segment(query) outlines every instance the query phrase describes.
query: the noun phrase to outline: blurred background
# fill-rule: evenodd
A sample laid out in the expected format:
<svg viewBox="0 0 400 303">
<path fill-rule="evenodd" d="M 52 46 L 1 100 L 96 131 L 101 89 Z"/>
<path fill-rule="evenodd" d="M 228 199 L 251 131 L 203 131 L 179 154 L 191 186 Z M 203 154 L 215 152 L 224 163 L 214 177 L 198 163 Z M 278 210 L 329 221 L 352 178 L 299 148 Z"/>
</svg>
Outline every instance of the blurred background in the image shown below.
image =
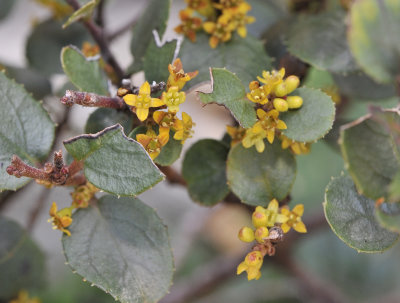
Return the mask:
<svg viewBox="0 0 400 303">
<path fill-rule="evenodd" d="M 314 302 L 304 284 L 305 280 L 318 286 L 323 285 L 344 302 L 400 302 L 400 250 L 398 246 L 382 254 L 359 254 L 338 239 L 323 220 L 315 232 L 302 235 L 293 248 L 293 255 L 299 268 L 287 271 L 271 262 L 265 262 L 261 280 L 248 282 L 245 275 L 236 276 L 235 271 L 226 273 L 214 285 L 200 291 L 196 298 L 188 299 L 188 302 L 218 303 L 223 302 L 239 303 L 244 302 L 258 303 L 277 302 Z M 166 296 L 165 302 L 173 302 L 176 292 L 208 280 L 217 268 L 242 257 L 249 248 L 237 239 L 237 232 L 244 225 L 250 225 L 250 216 L 248 210 L 236 204 L 220 204 L 212 208 L 203 207 L 191 201 L 184 187 L 163 182 L 141 195 L 140 199 L 155 209 L 168 227 L 175 258 L 176 271 L 171 294 Z M 78 303 L 93 302 L 114 302 L 113 298 L 84 282 L 66 266 L 60 241 L 61 233 L 53 230 L 47 221 L 49 207 L 54 200 L 61 207 L 68 206 L 71 200 L 69 189 L 58 187 L 48 190 L 33 182 L 0 205 L 1 214 L 18 222 L 27 228 L 45 255 L 48 285 L 36 295 L 44 302 Z M 63 119 L 65 108 L 60 104 L 58 95 L 62 94 L 67 78 L 61 74 L 51 76 L 50 82 L 42 81 L 41 76 L 31 70 L 24 70 L 27 66 L 26 52 L 28 39 L 36 25 L 52 16 L 49 9 L 33 0 L 15 0 L 8 15 L 0 20 L 0 63 L 15 78 L 34 88 L 35 97 L 42 99 L 53 120 L 59 122 Z M 338 176 L 345 167 L 336 146 L 322 140 L 313 145 L 310 154 L 297 157 L 297 175 L 292 194 L 292 202 L 305 204 L 305 217 L 323 217 L 322 205 L 325 188 L 332 176 Z M 192 93 L 183 105 L 183 110 L 191 115 L 196 124 L 194 137 L 186 142 L 184 151 L 200 138 L 221 139 L 225 132 L 225 125 L 232 123 L 230 116 L 224 109 L 211 105 L 203 108 Z M 110 34 L 139 15 L 147 0 L 108 0 L 105 6 L 105 23 Z M 55 150 L 63 148 L 61 141 L 83 133 L 86 120 L 93 109 L 74 106 L 71 111 L 67 123 L 62 127 Z M 113 41 L 111 48 L 121 66 L 126 69 L 133 60 L 130 51 L 131 34 L 128 30 Z M 352 100 L 343 117 L 353 120 L 365 114 L 371 101 L 367 99 Z M 167 31 L 166 40 L 176 36 L 173 29 L 179 22 L 178 13 L 185 5 L 183 1 L 174 0 Z M 381 106 L 389 107 L 397 103 L 396 97 L 379 101 Z M 141 83 L 143 75 L 135 75 L 134 81 Z M 180 171 L 181 161 L 173 165 Z"/>
</svg>

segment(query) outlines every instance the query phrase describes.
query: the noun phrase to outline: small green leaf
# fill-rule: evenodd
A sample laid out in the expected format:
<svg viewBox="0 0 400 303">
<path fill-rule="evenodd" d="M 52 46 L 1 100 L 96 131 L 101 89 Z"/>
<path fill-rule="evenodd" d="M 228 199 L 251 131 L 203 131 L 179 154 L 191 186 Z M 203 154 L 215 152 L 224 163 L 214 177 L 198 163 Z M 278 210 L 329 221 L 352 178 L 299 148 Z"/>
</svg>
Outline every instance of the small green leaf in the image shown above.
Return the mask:
<svg viewBox="0 0 400 303">
<path fill-rule="evenodd" d="M 38 290 L 44 286 L 45 278 L 45 261 L 44 256 L 38 247 L 29 236 L 17 223 L 0 216 L 0 302 L 7 302 L 16 296 L 21 289 L 30 290 Z"/>
<path fill-rule="evenodd" d="M 85 129 L 85 133 L 96 133 L 108 127 L 116 124 L 120 124 L 123 128 L 125 133 L 129 133 L 131 129 L 133 121 L 133 117 L 132 114 L 117 110 L 109 108 L 98 108 L 90 115 L 86 123 Z"/>
<path fill-rule="evenodd" d="M 209 45 L 209 40 L 210 36 L 204 33 L 197 33 L 196 43 L 192 43 L 189 39 L 185 39 L 181 47 L 179 56 L 181 59 L 185 72 L 189 72 L 198 70 L 199 74 L 192 80 L 187 83 L 185 87 L 191 87 L 201 82 L 209 80 L 209 67 L 226 68 L 235 73 L 240 80 L 247 86 L 251 81 L 256 80 L 258 75 L 261 75 L 263 70 L 269 70 L 272 68 L 271 59 L 265 52 L 262 42 L 249 35 L 244 39 L 235 34 L 230 41 L 219 45 L 216 49 L 211 49 Z"/>
<path fill-rule="evenodd" d="M 60 60 L 60 52 L 63 47 L 70 44 L 75 45 L 82 45 L 83 42 L 92 40 L 90 36 L 82 24 L 78 23 L 72 25 L 63 31 L 62 27 L 62 23 L 53 19 L 49 19 L 35 26 L 31 34 L 28 39 L 26 49 L 26 55 L 30 66 L 46 76 L 49 76 L 55 73 L 61 73 L 63 72 Z"/>
<path fill-rule="evenodd" d="M 345 21 L 346 15 L 342 10 L 330 11 L 332 12 L 321 13 L 313 16 L 307 15 L 300 17 L 297 21 L 293 23 L 288 37 L 288 48 L 289 52 L 317 68 L 334 72 L 345 72 L 355 70 L 357 66 L 349 49 L 346 38 L 346 25 Z"/>
<path fill-rule="evenodd" d="M 254 147 L 246 149 L 241 144 L 237 144 L 229 151 L 227 166 L 227 174 L 228 184 L 233 192 L 246 204 L 256 206 L 266 206 L 271 199 L 275 198 L 279 200 L 284 199 L 289 193 L 295 180 L 296 170 L 296 164 L 294 156 L 287 150 L 282 150 L 277 139 L 271 146 L 268 142 L 263 153 L 258 153 Z"/>
<path fill-rule="evenodd" d="M 181 142 L 177 140 L 173 139 L 174 134 L 171 130 L 170 134 L 170 138 L 168 142 L 165 146 L 162 147 L 161 152 L 154 160 L 154 162 L 162 166 L 168 166 L 173 164 L 180 156 L 183 146 Z"/>
<path fill-rule="evenodd" d="M 172 63 L 177 45 L 177 40 L 173 40 L 165 43 L 163 46 L 159 47 L 156 44 L 154 40 L 152 40 L 148 48 L 144 57 L 144 61 L 143 66 L 145 74 L 146 79 L 151 82 L 154 81 L 158 83 L 162 81 L 166 82 L 169 76 L 168 65 Z"/>
<path fill-rule="evenodd" d="M 73 13 L 63 25 L 63 29 L 67 28 L 69 26 L 73 23 L 81 19 L 83 19 L 91 16 L 95 7 L 99 4 L 100 0 L 92 0 L 86 3 Z"/>
<path fill-rule="evenodd" d="M 125 136 L 120 125 L 119 124 L 109 127 L 98 133 L 93 135 L 82 135 L 63 142 L 68 152 L 77 160 L 84 160 L 84 172 L 87 179 L 97 187 L 103 190 L 117 195 L 128 196 L 134 196 L 150 188 L 163 179 L 163 175 L 153 163 L 147 153 L 139 143 Z"/>
<path fill-rule="evenodd" d="M 134 58 L 134 64 L 129 68 L 130 72 L 136 72 L 142 70 L 143 66 L 143 61 L 149 46 L 153 39 L 153 30 L 157 31 L 161 39 L 165 32 L 169 15 L 171 0 L 150 0 L 146 9 L 143 13 L 137 24 L 133 28 L 131 44 L 131 52 Z"/>
<path fill-rule="evenodd" d="M 123 303 L 133 303 L 140 302 L 155 303 L 164 296 L 170 287 L 173 273 L 173 258 L 166 227 L 153 209 L 142 203 L 139 199 L 127 198 L 118 198 L 111 196 L 104 196 L 98 202 L 97 207 L 91 207 L 80 210 L 73 214 L 73 222 L 69 229 L 71 233 L 70 237 L 63 235 L 63 242 L 64 252 L 68 263 L 74 271 L 104 291 L 109 293 L 117 300 Z"/>
<path fill-rule="evenodd" d="M 246 93 L 245 88 L 237 76 L 224 68 L 212 68 L 210 69 L 212 85 L 212 92 L 208 94 L 204 93 L 199 93 L 200 99 L 203 103 L 216 103 L 224 106 L 230 110 L 240 124 L 244 127 L 249 128 L 257 121 L 256 114 L 253 106 L 250 101 L 246 99 Z"/>
<path fill-rule="evenodd" d="M 355 249 L 359 252 L 372 253 L 381 252 L 391 247 L 397 240 L 399 235 L 391 232 L 381 227 L 377 221 L 374 214 L 375 210 L 374 207 L 375 201 L 358 194 L 352 180 L 349 176 L 341 176 L 333 179 L 327 186 L 325 197 L 324 208 L 326 219 L 337 236 L 349 246 Z"/>
<path fill-rule="evenodd" d="M 226 161 L 229 148 L 223 143 L 219 141 L 210 139 L 205 139 L 199 141 L 192 145 L 185 155 L 182 170 L 183 177 L 188 184 L 188 190 L 190 195 L 193 200 L 207 206 L 212 206 L 224 199 L 229 192 L 226 176 Z"/>
<path fill-rule="evenodd" d="M 50 151 L 54 138 L 54 131 L 55 127 L 48 114 L 43 108 L 41 104 L 32 98 L 22 87 L 6 77 L 4 73 L 0 72 L 0 160 L 0 191 L 7 189 L 12 190 L 16 190 L 29 182 L 29 178 L 18 178 L 8 175 L 5 168 L 9 165 L 13 154 L 17 155 L 22 159 L 33 165 L 45 159 Z"/>
<path fill-rule="evenodd" d="M 99 64 L 99 57 L 87 58 L 74 46 L 67 46 L 62 49 L 61 54 L 61 59 L 63 70 L 70 80 L 78 89 L 82 91 L 96 93 L 102 95 L 108 95 L 107 80 Z"/>
<path fill-rule="evenodd" d="M 349 43 L 353 54 L 359 64 L 367 74 L 379 82 L 386 83 L 393 83 L 400 72 L 400 66 L 398 63 L 400 60 L 400 38 L 397 31 L 400 27 L 400 2 L 396 0 L 359 0 L 351 6 L 350 20 Z"/>
<path fill-rule="evenodd" d="M 400 117 L 397 111 L 387 111 L 366 116 L 342 127 L 340 141 L 343 157 L 346 163 L 348 170 L 354 181 L 360 193 L 372 199 L 377 199 L 387 195 L 388 187 L 400 168 L 399 146 L 396 146 L 396 137 L 399 138 L 400 134 L 398 130 L 400 123 Z"/>
<path fill-rule="evenodd" d="M 377 207 L 376 208 L 376 213 L 375 213 L 377 221 L 385 228 L 393 232 L 395 232 L 400 233 L 400 204 L 398 203 L 384 203 Z"/>
<path fill-rule="evenodd" d="M 303 104 L 301 108 L 296 110 L 290 110 L 287 112 L 281 114 L 280 118 L 287 124 L 287 129 L 283 131 L 285 135 L 291 139 L 300 142 L 310 142 L 315 141 L 325 136 L 332 127 L 335 115 L 335 107 L 331 98 L 321 91 L 305 87 L 301 87 L 292 93 L 292 95 L 297 95 L 303 97 Z"/>
</svg>

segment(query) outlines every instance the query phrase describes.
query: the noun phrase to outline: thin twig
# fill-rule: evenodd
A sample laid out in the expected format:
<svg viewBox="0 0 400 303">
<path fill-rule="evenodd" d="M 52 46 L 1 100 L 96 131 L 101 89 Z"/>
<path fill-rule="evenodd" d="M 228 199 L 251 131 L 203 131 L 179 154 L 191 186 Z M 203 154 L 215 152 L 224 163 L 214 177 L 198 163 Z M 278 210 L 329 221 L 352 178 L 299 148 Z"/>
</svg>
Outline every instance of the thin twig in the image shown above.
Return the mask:
<svg viewBox="0 0 400 303">
<path fill-rule="evenodd" d="M 99 5 L 98 3 L 97 8 L 95 20 L 96 24 L 102 28 L 106 27 L 105 26 L 104 19 L 104 12 L 105 0 L 100 0 Z"/>
<path fill-rule="evenodd" d="M 138 20 L 136 17 L 135 19 L 131 20 L 124 25 L 120 28 L 116 30 L 112 33 L 108 34 L 107 39 L 108 41 L 112 41 L 120 36 L 130 29 L 134 26 L 135 26 Z"/>
<path fill-rule="evenodd" d="M 162 172 L 163 172 L 166 177 L 167 181 L 171 184 L 178 184 L 183 186 L 187 186 L 187 184 L 185 180 L 183 178 L 176 170 L 169 166 L 158 166 L 161 171 Z"/>
<path fill-rule="evenodd" d="M 39 215 L 43 209 L 46 201 L 50 193 L 50 190 L 46 188 L 42 188 L 42 190 L 35 203 L 33 209 L 32 209 L 28 218 L 27 229 L 30 233 L 32 231 L 37 221 Z"/>
<path fill-rule="evenodd" d="M 75 104 L 81 105 L 87 107 L 99 107 L 119 109 L 123 109 L 128 108 L 122 98 L 118 97 L 112 97 L 102 96 L 92 93 L 82 92 L 67 90 L 64 96 L 60 100 L 64 105 L 71 106 Z"/>
<path fill-rule="evenodd" d="M 124 75 L 124 71 L 116 60 L 109 47 L 109 42 L 106 37 L 102 28 L 97 25 L 91 20 L 81 20 L 81 21 L 90 33 L 93 38 L 99 46 L 104 59 L 113 69 L 115 73 L 118 78 L 119 82 L 123 79 Z M 75 0 L 66 0 L 69 5 L 76 11 L 80 8 L 80 4 Z"/>
</svg>

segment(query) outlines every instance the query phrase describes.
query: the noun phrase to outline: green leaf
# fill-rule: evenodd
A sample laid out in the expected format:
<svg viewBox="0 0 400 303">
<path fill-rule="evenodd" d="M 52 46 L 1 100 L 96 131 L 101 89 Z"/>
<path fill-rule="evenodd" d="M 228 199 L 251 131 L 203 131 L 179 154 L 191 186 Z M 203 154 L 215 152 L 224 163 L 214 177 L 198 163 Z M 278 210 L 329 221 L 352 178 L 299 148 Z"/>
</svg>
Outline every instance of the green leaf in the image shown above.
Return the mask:
<svg viewBox="0 0 400 303">
<path fill-rule="evenodd" d="M 397 31 L 400 27 L 400 2 L 395 0 L 361 0 L 351 6 L 350 20 L 349 43 L 353 54 L 358 63 L 367 74 L 379 82 L 386 83 L 393 83 L 400 72 L 400 66 L 398 63 L 400 60 L 400 38 Z"/>
<path fill-rule="evenodd" d="M 173 40 L 169 42 L 166 42 L 162 47 L 158 47 L 153 39 L 150 43 L 145 55 L 144 58 L 143 66 L 145 74 L 145 78 L 150 82 L 154 81 L 158 83 L 162 81 L 166 82 L 169 76 L 168 65 L 172 63 L 177 45 L 177 40 Z"/>
<path fill-rule="evenodd" d="M 147 50 L 153 39 L 153 30 L 157 31 L 161 40 L 163 36 L 168 22 L 171 0 L 150 0 L 146 9 L 143 13 L 137 24 L 133 28 L 131 44 L 131 52 L 134 58 L 134 64 L 129 68 L 130 72 L 136 72 L 142 70 L 143 66 L 143 61 L 146 54 Z"/>
<path fill-rule="evenodd" d="M 1 0 L 0 3 L 0 20 L 4 19 L 10 12 L 11 11 L 13 6 L 16 1 L 17 0 Z"/>
<path fill-rule="evenodd" d="M 70 80 L 78 89 L 82 91 L 96 93 L 102 95 L 108 95 L 107 80 L 99 64 L 99 57 L 86 58 L 75 46 L 67 46 L 62 49 L 61 54 L 61 59 L 63 70 Z"/>
<path fill-rule="evenodd" d="M 82 135 L 63 142 L 68 152 L 77 160 L 84 160 L 84 172 L 87 179 L 97 187 L 107 192 L 123 196 L 134 196 L 150 188 L 163 179 L 163 175 L 153 163 L 147 153 L 140 144 L 124 135 L 121 126 L 119 124 L 109 127 L 98 133 L 93 135 Z"/>
<path fill-rule="evenodd" d="M 17 295 L 21 289 L 30 290 L 36 290 L 44 286 L 45 278 L 45 261 L 44 256 L 38 247 L 29 236 L 18 224 L 3 217 L 0 217 L 0 302 L 7 302 Z"/>
<path fill-rule="evenodd" d="M 379 84 L 362 72 L 358 71 L 344 75 L 340 74 L 333 74 L 333 78 L 337 85 L 341 94 L 351 98 L 357 98 L 369 100 L 376 99 L 381 99 L 396 96 L 396 91 L 394 85 L 383 84 Z"/>
<path fill-rule="evenodd" d="M 388 201 L 391 202 L 400 202 L 400 171 L 398 171 L 389 185 L 388 190 Z"/>
<path fill-rule="evenodd" d="M 377 207 L 376 208 L 376 213 L 375 213 L 377 221 L 385 228 L 393 232 L 395 232 L 400 233 L 400 204 L 398 203 L 384 203 Z"/>
<path fill-rule="evenodd" d="M 177 140 L 173 139 L 174 134 L 171 130 L 170 134 L 170 138 L 167 144 L 161 149 L 161 153 L 154 159 L 154 162 L 162 166 L 168 166 L 173 164 L 180 156 L 183 146 L 181 142 Z"/>
<path fill-rule="evenodd" d="M 240 198 L 243 203 L 255 206 L 266 206 L 271 199 L 275 198 L 282 201 L 289 193 L 295 180 L 296 170 L 296 164 L 294 156 L 287 150 L 282 150 L 277 139 L 271 146 L 268 142 L 263 153 L 258 153 L 254 147 L 246 149 L 240 144 L 236 144 L 230 151 L 228 155 L 227 168 L 227 174 L 228 184 L 233 192 Z"/>
<path fill-rule="evenodd" d="M 388 187 L 400 168 L 399 146 L 396 146 L 396 138 L 399 138 L 400 133 L 398 129 L 400 122 L 400 117 L 397 111 L 387 111 L 371 115 L 371 114 L 342 127 L 340 141 L 343 157 L 346 163 L 347 168 L 355 183 L 359 192 L 364 195 L 372 199 L 377 199 L 387 195 Z"/>
<path fill-rule="evenodd" d="M 23 68 L 11 66 L 5 66 L 0 64 L 0 70 L 2 65 L 4 66 L 7 77 L 14 79 L 18 83 L 22 84 L 28 92 L 32 93 L 33 97 L 38 100 L 42 99 L 46 96 L 52 93 L 51 83 L 47 78 L 40 74 L 36 71 L 29 68 Z"/>
<path fill-rule="evenodd" d="M 288 13 L 288 9 L 286 1 L 276 0 L 250 0 L 246 1 L 251 5 L 252 9 L 248 13 L 249 16 L 253 16 L 257 19 L 255 22 L 246 26 L 249 33 L 256 37 L 261 37 L 261 34 L 266 31 L 269 27 L 281 19 L 285 17 Z"/>
<path fill-rule="evenodd" d="M 141 302 L 154 303 L 164 296 L 170 287 L 173 273 L 173 258 L 166 227 L 153 209 L 142 203 L 139 199 L 127 198 L 118 198 L 111 196 L 104 196 L 98 202 L 97 207 L 92 207 L 80 210 L 73 214 L 73 223 L 69 228 L 71 236 L 63 236 L 63 244 L 65 256 L 72 269 L 87 280 L 111 295 L 122 303 L 132 303 Z"/>
<path fill-rule="evenodd" d="M 86 3 L 73 13 L 63 25 L 63 29 L 67 28 L 69 26 L 73 23 L 81 19 L 83 19 L 91 16 L 96 6 L 99 4 L 100 0 L 92 0 Z"/>
<path fill-rule="evenodd" d="M 62 26 L 62 22 L 50 19 L 36 25 L 28 39 L 26 49 L 26 55 L 30 66 L 46 76 L 49 76 L 55 73 L 61 73 L 63 72 L 60 60 L 60 52 L 63 47 L 70 44 L 75 45 L 81 45 L 85 41 L 92 41 L 88 33 L 81 23 L 77 23 L 72 25 L 63 31 Z"/>
<path fill-rule="evenodd" d="M 96 133 L 108 127 L 116 124 L 120 124 L 123 128 L 125 133 L 129 133 L 131 129 L 133 121 L 133 117 L 132 114 L 117 110 L 109 108 L 98 108 L 90 115 L 86 123 L 85 129 L 85 133 Z"/>
<path fill-rule="evenodd" d="M 364 196 L 358 194 L 351 178 L 343 175 L 331 180 L 327 187 L 325 197 L 325 202 L 323 203 L 326 219 L 337 236 L 349 246 L 355 249 L 359 252 L 372 253 L 381 252 L 389 248 L 395 243 L 398 238 L 398 234 L 389 231 L 381 227 L 374 217 L 374 207 L 375 201 Z"/>
<path fill-rule="evenodd" d="M 306 62 L 319 69 L 328 70 L 334 72 L 345 72 L 355 70 L 357 66 L 349 49 L 346 38 L 346 25 L 345 21 L 346 15 L 342 10 L 338 10 L 330 12 L 322 13 L 313 16 L 305 15 L 299 18 L 292 26 L 288 36 L 288 48 L 289 52 Z"/>
<path fill-rule="evenodd" d="M 212 206 L 224 199 L 229 192 L 226 176 L 226 161 L 229 149 L 225 144 L 219 141 L 211 139 L 205 139 L 199 141 L 192 145 L 185 155 L 182 170 L 183 177 L 188 185 L 188 190 L 190 195 L 193 200 L 207 206 Z"/>
<path fill-rule="evenodd" d="M 200 93 L 199 95 L 202 102 L 207 104 L 212 103 L 216 103 L 224 106 L 230 110 L 240 124 L 244 127 L 249 128 L 257 121 L 255 109 L 249 100 L 246 99 L 246 93 L 245 88 L 237 76 L 224 68 L 212 68 L 210 69 L 212 85 L 212 93 Z"/>
<path fill-rule="evenodd" d="M 0 72 L 0 104 L 1 108 L 0 115 L 0 165 L 2 169 L 0 171 L 0 191 L 7 189 L 11 190 L 15 190 L 28 183 L 30 179 L 22 177 L 18 178 L 8 175 L 5 168 L 10 164 L 11 159 L 14 154 L 18 156 L 25 161 L 33 165 L 45 159 L 50 151 L 54 138 L 54 131 L 55 127 L 48 114 L 43 108 L 41 104 L 35 100 L 26 92 L 22 86 L 7 78 L 4 74 Z"/>
<path fill-rule="evenodd" d="M 265 52 L 262 42 L 249 35 L 244 39 L 235 34 L 230 41 L 225 43 L 221 43 L 217 48 L 211 49 L 209 45 L 209 35 L 202 33 L 197 33 L 196 43 L 192 43 L 189 39 L 185 39 L 181 47 L 179 56 L 181 59 L 185 72 L 189 72 L 198 70 L 199 74 L 192 80 L 187 83 L 185 87 L 190 87 L 201 82 L 209 80 L 209 67 L 226 68 L 236 74 L 241 81 L 247 86 L 251 81 L 256 80 L 257 75 L 261 75 L 263 70 L 269 70 L 272 68 L 271 59 Z"/>
<path fill-rule="evenodd" d="M 313 89 L 305 87 L 301 87 L 292 93 L 292 95 L 297 95 L 303 97 L 303 104 L 301 108 L 296 110 L 291 110 L 280 115 L 280 119 L 286 123 L 287 129 L 283 131 L 286 137 L 299 142 L 310 142 L 315 141 L 325 136 L 332 127 L 335 115 L 335 107 L 331 98 L 320 90 Z"/>
</svg>

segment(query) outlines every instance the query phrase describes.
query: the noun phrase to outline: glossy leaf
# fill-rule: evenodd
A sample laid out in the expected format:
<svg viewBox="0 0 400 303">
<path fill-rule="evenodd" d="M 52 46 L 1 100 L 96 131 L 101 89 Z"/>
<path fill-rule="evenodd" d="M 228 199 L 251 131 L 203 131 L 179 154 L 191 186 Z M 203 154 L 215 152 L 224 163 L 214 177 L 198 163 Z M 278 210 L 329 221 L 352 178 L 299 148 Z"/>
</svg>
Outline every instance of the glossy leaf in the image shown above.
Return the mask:
<svg viewBox="0 0 400 303">
<path fill-rule="evenodd" d="M 240 198 L 243 203 L 255 206 L 259 205 L 266 206 L 271 199 L 275 198 L 279 200 L 284 199 L 289 193 L 295 180 L 296 170 L 296 164 L 294 156 L 287 150 L 282 150 L 278 141 L 271 145 L 265 141 L 266 145 L 265 150 L 259 154 L 254 146 L 247 149 L 240 144 L 236 144 L 229 152 L 227 163 L 227 174 L 228 184 L 232 191 Z"/>
<path fill-rule="evenodd" d="M 99 4 L 100 0 L 91 0 L 86 3 L 73 13 L 63 25 L 64 29 L 69 26 L 73 23 L 80 20 L 81 19 L 86 18 L 91 16 L 94 10 L 98 4 Z"/>
<path fill-rule="evenodd" d="M 336 10 L 311 16 L 307 15 L 301 16 L 297 21 L 293 23 L 288 38 L 288 46 L 289 52 L 306 62 L 319 69 L 328 70 L 334 72 L 344 72 L 356 69 L 356 64 L 349 49 L 346 38 L 346 32 L 345 13 L 340 10 Z"/>
<path fill-rule="evenodd" d="M 106 128 L 116 124 L 120 124 L 123 128 L 125 133 L 129 133 L 132 126 L 133 118 L 132 114 L 122 111 L 118 111 L 114 109 L 106 108 L 98 108 L 90 115 L 86 123 L 85 129 L 85 133 L 96 133 Z"/>
<path fill-rule="evenodd" d="M 0 191 L 5 189 L 16 190 L 30 181 L 26 177 L 18 178 L 8 175 L 5 169 L 10 163 L 12 155 L 16 154 L 22 159 L 33 165 L 45 159 L 50 151 L 54 138 L 54 126 L 47 112 L 43 109 L 42 105 L 31 97 L 22 86 L 7 78 L 4 74 L 0 72 L 0 104 L 1 108 L 0 115 L 0 165 L 2 168 L 0 171 Z"/>
<path fill-rule="evenodd" d="M 240 124 L 244 127 L 249 128 L 257 121 L 255 110 L 250 101 L 246 99 L 246 93 L 245 88 L 237 76 L 228 70 L 221 68 L 212 68 L 210 69 L 212 85 L 212 93 L 199 93 L 200 99 L 204 104 L 212 103 L 216 103 L 224 106 L 230 110 Z"/>
<path fill-rule="evenodd" d="M 349 246 L 355 249 L 359 252 L 363 252 L 372 253 L 381 252 L 391 247 L 398 240 L 398 234 L 391 232 L 380 226 L 376 219 L 374 213 L 375 211 L 374 207 L 375 201 L 364 196 L 358 194 L 353 182 L 349 176 L 341 176 L 332 180 L 327 187 L 325 197 L 324 208 L 326 219 L 337 236 Z"/>
<path fill-rule="evenodd" d="M 73 214 L 73 222 L 69 229 L 71 233 L 70 237 L 64 235 L 63 242 L 65 256 L 70 267 L 89 282 L 109 293 L 117 300 L 123 303 L 131 303 L 142 302 L 155 303 L 166 294 L 170 286 L 173 273 L 173 259 L 166 227 L 153 209 L 142 203 L 139 199 L 127 198 L 117 198 L 109 195 L 101 198 L 95 206 L 80 210 Z"/>
<path fill-rule="evenodd" d="M 397 31 L 400 27 L 400 2 L 395 0 L 361 0 L 351 6 L 350 20 L 349 43 L 353 54 L 359 64 L 367 74 L 379 82 L 386 83 L 393 83 L 400 72 L 400 67 L 397 63 L 400 59 L 400 38 Z"/>
<path fill-rule="evenodd" d="M 44 286 L 45 278 L 45 259 L 43 254 L 27 233 L 15 222 L 0 216 L 0 301 L 8 302 L 17 295 L 21 289 L 30 290 L 38 290 Z"/>
<path fill-rule="evenodd" d="M 211 49 L 209 45 L 209 35 L 202 33 L 198 33 L 196 43 L 193 43 L 187 39 L 182 43 L 179 56 L 181 58 L 185 72 L 189 72 L 199 70 L 197 77 L 187 83 L 186 87 L 190 87 L 201 82 L 209 80 L 209 67 L 226 68 L 237 75 L 238 78 L 244 83 L 247 89 L 249 82 L 256 80 L 258 75 L 261 75 L 263 70 L 271 70 L 271 59 L 264 50 L 262 42 L 249 35 L 245 38 L 234 35 L 229 42 L 220 44 L 217 48 Z"/>
<path fill-rule="evenodd" d="M 315 141 L 325 136 L 332 127 L 335 115 L 335 107 L 331 98 L 320 90 L 313 89 L 305 87 L 302 87 L 293 92 L 292 95 L 297 95 L 303 97 L 303 104 L 300 109 L 290 110 L 280 115 L 280 119 L 286 123 L 287 129 L 283 131 L 285 135 L 293 140 L 301 142 L 310 142 Z"/>
<path fill-rule="evenodd" d="M 219 141 L 210 139 L 205 139 L 197 142 L 186 152 L 182 169 L 182 173 L 183 177 L 188 184 L 189 194 L 193 200 L 207 206 L 211 206 L 223 200 L 229 192 L 226 176 L 226 161 L 229 148 L 223 143 Z"/>
<path fill-rule="evenodd" d="M 50 19 L 35 26 L 27 41 L 26 51 L 26 55 L 30 66 L 46 76 L 49 76 L 55 73 L 61 73 L 63 72 L 60 60 L 60 53 L 63 47 L 71 44 L 80 46 L 85 41 L 92 41 L 88 33 L 82 24 L 76 23 L 64 30 L 62 28 L 62 22 Z"/>
<path fill-rule="evenodd" d="M 146 9 L 142 14 L 136 25 L 134 27 L 132 33 L 131 48 L 131 52 L 134 58 L 134 64 L 129 68 L 131 72 L 136 72 L 142 70 L 144 57 L 150 44 L 153 40 L 153 29 L 159 34 L 160 39 L 162 39 L 166 28 L 170 10 L 171 0 L 150 0 Z"/>
<path fill-rule="evenodd" d="M 99 64 L 99 57 L 86 58 L 78 49 L 72 46 L 62 48 L 61 59 L 63 70 L 70 80 L 78 89 L 82 91 L 96 93 L 102 95 L 108 95 L 107 80 Z"/>
<path fill-rule="evenodd" d="M 350 174 L 352 177 L 360 193 L 372 199 L 377 199 L 387 195 L 388 187 L 400 168 L 399 151 L 399 146 L 395 145 L 396 140 L 400 135 L 398 128 L 400 124 L 400 117 L 398 113 L 394 111 L 386 111 L 366 116 L 342 127 L 340 140 L 342 153 Z"/>
<path fill-rule="evenodd" d="M 166 83 L 169 75 L 168 65 L 172 63 L 177 45 L 177 40 L 173 40 L 164 44 L 160 47 L 155 44 L 154 38 L 150 43 L 148 48 L 144 57 L 144 61 L 143 66 L 145 74 L 146 79 L 151 82 L 155 81 L 156 83 L 163 81 Z"/>
<path fill-rule="evenodd" d="M 118 124 L 102 130 L 103 131 L 93 135 L 82 135 L 63 142 L 68 152 L 77 160 L 84 160 L 84 172 L 87 179 L 95 186 L 107 192 L 123 196 L 134 196 L 150 188 L 163 179 L 163 175 L 153 163 L 147 153 L 139 143 L 129 138 L 124 135 L 121 126 Z"/>
</svg>

